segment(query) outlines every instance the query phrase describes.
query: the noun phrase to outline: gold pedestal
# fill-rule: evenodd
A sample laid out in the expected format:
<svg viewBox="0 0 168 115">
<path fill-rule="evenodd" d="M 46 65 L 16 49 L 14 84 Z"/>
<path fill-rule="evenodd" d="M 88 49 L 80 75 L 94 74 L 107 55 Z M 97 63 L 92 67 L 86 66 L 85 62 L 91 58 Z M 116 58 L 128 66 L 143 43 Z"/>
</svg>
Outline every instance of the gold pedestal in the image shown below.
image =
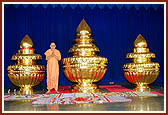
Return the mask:
<svg viewBox="0 0 168 115">
<path fill-rule="evenodd" d="M 29 95 L 33 94 L 33 90 L 32 87 L 38 85 L 40 83 L 41 83 L 45 76 L 45 66 L 43 65 L 38 65 L 36 64 L 36 60 L 41 60 L 42 58 L 42 56 L 34 53 L 33 44 L 32 40 L 30 39 L 28 35 L 26 35 L 23 39 L 20 44 L 20 50 L 18 50 L 18 53 L 12 56 L 12 60 L 17 60 L 17 64 L 12 65 L 8 66 L 7 71 L 8 69 L 8 76 L 11 82 L 15 85 L 22 88 L 19 89 L 21 90 L 17 92 L 20 94 L 24 94 Z"/>
<path fill-rule="evenodd" d="M 130 58 L 133 62 L 129 63 L 123 65 L 124 77 L 130 82 L 137 85 L 135 89 L 133 90 L 142 92 L 146 91 L 150 91 L 150 87 L 147 85 L 153 83 L 157 78 L 159 74 L 159 63 L 153 62 L 151 62 L 151 58 L 155 58 L 155 54 L 150 52 L 149 53 L 149 48 L 147 48 L 147 44 L 146 40 L 141 36 L 143 35 L 139 35 L 136 39 L 134 43 L 134 46 L 133 53 L 128 53 L 126 56 L 126 58 Z"/>
<path fill-rule="evenodd" d="M 97 87 L 94 83 L 93 85 L 92 82 L 80 82 L 82 83 L 78 83 L 74 88 L 73 86 L 74 90 L 78 90 L 76 91 L 85 93 L 89 92 L 92 92 L 97 93 L 95 92 L 100 92 L 100 89 L 97 89 Z"/>
<path fill-rule="evenodd" d="M 33 94 L 33 91 L 32 86 L 28 85 L 24 85 L 26 86 L 21 87 L 19 91 L 16 93 L 20 94 L 24 94 L 29 95 Z"/>
<path fill-rule="evenodd" d="M 63 67 L 63 72 L 69 81 L 79 83 L 73 88 L 78 92 L 85 92 L 83 93 L 90 92 L 99 92 L 99 89 L 97 89 L 97 86 L 91 83 L 101 80 L 106 72 L 107 68 L 106 69 L 107 63 L 107 58 L 98 56 L 97 57 L 96 52 L 99 52 L 99 50 L 93 42 L 94 41 L 91 36 L 91 30 L 90 28 L 84 20 L 82 20 L 78 27 L 76 31 L 76 38 L 74 41 L 75 44 L 74 44 L 72 48 L 70 48 L 69 53 L 72 53 L 73 55 L 72 57 L 68 57 L 63 59 L 62 61 Z"/>
<path fill-rule="evenodd" d="M 137 84 L 136 88 L 132 89 L 135 91 L 139 92 L 143 92 L 148 91 L 149 92 L 151 90 L 149 86 L 148 85 L 143 83 L 138 83 L 140 84 Z"/>
</svg>

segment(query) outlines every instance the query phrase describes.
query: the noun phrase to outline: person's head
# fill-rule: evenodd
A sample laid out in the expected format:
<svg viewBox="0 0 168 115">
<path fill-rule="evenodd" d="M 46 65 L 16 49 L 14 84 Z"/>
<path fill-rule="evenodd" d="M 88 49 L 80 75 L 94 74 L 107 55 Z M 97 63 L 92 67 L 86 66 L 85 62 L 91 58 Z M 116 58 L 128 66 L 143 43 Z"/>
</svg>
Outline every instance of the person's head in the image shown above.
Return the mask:
<svg viewBox="0 0 168 115">
<path fill-rule="evenodd" d="M 55 49 L 56 47 L 55 43 L 53 41 L 50 45 L 51 50 L 52 49 Z"/>
</svg>

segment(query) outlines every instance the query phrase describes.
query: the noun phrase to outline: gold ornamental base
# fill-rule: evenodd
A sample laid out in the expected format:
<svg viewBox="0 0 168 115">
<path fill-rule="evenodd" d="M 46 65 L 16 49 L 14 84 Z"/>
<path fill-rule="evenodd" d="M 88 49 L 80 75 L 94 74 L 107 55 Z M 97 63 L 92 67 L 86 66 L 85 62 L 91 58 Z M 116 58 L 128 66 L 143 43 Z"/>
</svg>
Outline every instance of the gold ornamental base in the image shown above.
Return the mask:
<svg viewBox="0 0 168 115">
<path fill-rule="evenodd" d="M 20 94 L 29 95 L 33 94 L 33 89 L 31 85 L 24 85 L 24 87 L 23 85 L 17 93 Z"/>
<path fill-rule="evenodd" d="M 85 93 L 92 92 L 93 93 L 100 92 L 100 89 L 97 89 L 97 87 L 94 83 L 93 85 L 92 82 L 81 82 L 83 83 L 79 83 L 73 87 L 74 90 L 81 93 Z"/>
<path fill-rule="evenodd" d="M 143 84 L 137 84 L 136 88 L 132 89 L 135 91 L 140 92 L 144 92 L 148 91 L 149 92 L 151 90 L 149 86 L 147 84 L 141 83 Z"/>
</svg>

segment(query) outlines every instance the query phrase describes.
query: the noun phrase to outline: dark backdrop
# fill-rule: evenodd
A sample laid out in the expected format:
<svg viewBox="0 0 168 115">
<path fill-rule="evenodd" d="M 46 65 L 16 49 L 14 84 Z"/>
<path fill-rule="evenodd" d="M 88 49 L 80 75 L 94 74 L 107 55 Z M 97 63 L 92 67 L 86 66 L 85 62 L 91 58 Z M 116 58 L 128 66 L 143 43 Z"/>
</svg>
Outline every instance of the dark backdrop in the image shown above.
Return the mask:
<svg viewBox="0 0 168 115">
<path fill-rule="evenodd" d="M 73 46 L 72 42 L 75 38 L 75 32 L 78 25 L 82 19 L 85 19 L 92 31 L 94 40 L 96 44 L 100 50 L 99 56 L 103 56 L 108 58 L 108 62 L 107 71 L 104 77 L 99 83 L 112 82 L 127 82 L 123 75 L 122 67 L 124 63 L 130 62 L 124 58 L 128 52 L 132 52 L 133 47 L 133 43 L 136 38 L 138 34 L 142 34 L 146 40 L 150 49 L 150 51 L 156 54 L 156 58 L 151 61 L 159 62 L 160 66 L 160 73 L 158 78 L 156 82 L 164 82 L 164 10 L 163 5 L 128 5 L 115 5 L 111 4 L 107 5 L 94 5 L 96 4 L 88 5 L 49 5 L 11 5 L 7 4 L 9 5 L 5 5 L 4 14 L 4 77 L 5 85 L 12 85 L 8 78 L 7 71 L 7 66 L 14 64 L 15 62 L 11 60 L 12 55 L 16 53 L 19 48 L 20 42 L 25 35 L 28 34 L 34 43 L 34 47 L 38 54 L 42 54 L 43 59 L 38 63 L 46 65 L 45 57 L 44 52 L 48 49 L 51 42 L 55 42 L 62 55 L 62 58 L 70 56 L 68 53 L 69 48 Z M 61 61 L 60 64 L 60 70 L 59 85 L 70 84 L 71 82 L 67 80 L 63 73 L 62 68 Z M 46 84 L 46 77 L 42 83 L 42 84 Z"/>
</svg>

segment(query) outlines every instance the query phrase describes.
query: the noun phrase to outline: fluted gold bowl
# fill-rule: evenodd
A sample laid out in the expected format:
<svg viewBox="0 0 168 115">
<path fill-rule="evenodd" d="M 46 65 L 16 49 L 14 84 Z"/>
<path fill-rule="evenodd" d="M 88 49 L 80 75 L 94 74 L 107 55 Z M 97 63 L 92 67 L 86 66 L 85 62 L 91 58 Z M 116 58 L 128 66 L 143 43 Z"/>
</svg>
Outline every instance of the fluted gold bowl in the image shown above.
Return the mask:
<svg viewBox="0 0 168 115">
<path fill-rule="evenodd" d="M 106 72 L 107 68 L 106 69 L 107 58 L 99 57 L 82 57 L 84 58 L 78 57 L 74 57 L 70 58 L 65 58 L 62 60 L 63 66 L 64 70 L 63 68 L 64 73 L 68 80 L 72 81 L 70 82 L 75 82 L 79 84 L 75 87 L 73 87 L 79 91 L 77 92 L 97 92 L 98 90 L 96 91 L 97 88 L 96 85 L 92 84 L 94 82 L 100 81 L 103 77 Z"/>
<path fill-rule="evenodd" d="M 22 65 L 12 65 L 8 66 L 8 76 L 11 82 L 15 85 L 19 87 L 21 87 L 20 92 L 20 93 L 23 92 L 23 94 L 32 94 L 33 92 L 32 87 L 38 85 L 40 83 L 41 83 L 45 76 L 44 69 L 45 71 L 45 66 L 41 65 L 24 66 Z"/>
<path fill-rule="evenodd" d="M 150 91 L 150 89 L 148 85 L 149 84 L 153 83 L 157 78 L 159 74 L 159 64 L 157 63 L 141 64 L 127 63 L 129 64 L 126 64 L 123 66 L 124 70 L 124 75 L 127 80 L 132 83 L 137 85 L 137 87 L 133 90 L 138 91 Z"/>
</svg>

